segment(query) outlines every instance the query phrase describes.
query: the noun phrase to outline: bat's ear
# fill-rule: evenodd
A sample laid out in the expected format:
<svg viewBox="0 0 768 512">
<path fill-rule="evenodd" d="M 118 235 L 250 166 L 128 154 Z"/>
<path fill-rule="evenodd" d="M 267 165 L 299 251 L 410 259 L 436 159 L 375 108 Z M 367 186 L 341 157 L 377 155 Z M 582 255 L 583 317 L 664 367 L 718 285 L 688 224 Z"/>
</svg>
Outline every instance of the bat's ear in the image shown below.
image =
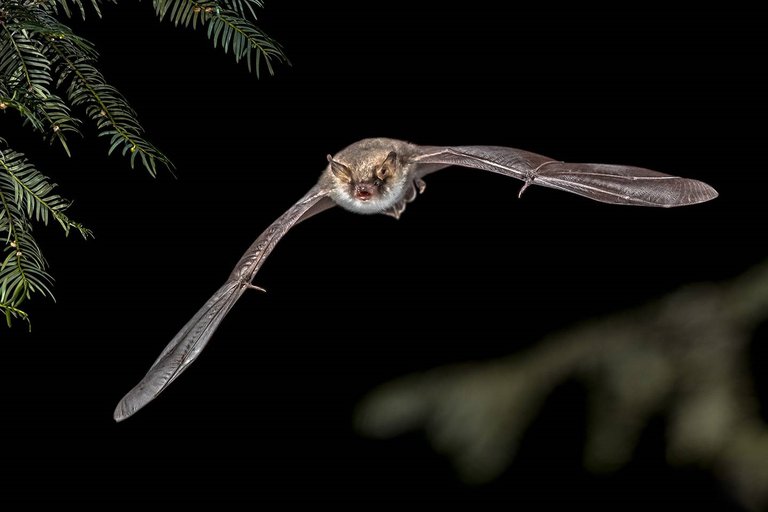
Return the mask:
<svg viewBox="0 0 768 512">
<path fill-rule="evenodd" d="M 391 151 L 380 167 L 376 173 L 377 177 L 382 180 L 394 174 L 396 169 L 397 155 L 395 151 Z"/>
<path fill-rule="evenodd" d="M 329 153 L 326 158 L 330 164 L 331 170 L 332 172 L 337 178 L 346 183 L 351 183 L 353 179 L 352 178 L 353 175 L 351 170 L 347 167 L 339 162 L 335 161 Z"/>
</svg>

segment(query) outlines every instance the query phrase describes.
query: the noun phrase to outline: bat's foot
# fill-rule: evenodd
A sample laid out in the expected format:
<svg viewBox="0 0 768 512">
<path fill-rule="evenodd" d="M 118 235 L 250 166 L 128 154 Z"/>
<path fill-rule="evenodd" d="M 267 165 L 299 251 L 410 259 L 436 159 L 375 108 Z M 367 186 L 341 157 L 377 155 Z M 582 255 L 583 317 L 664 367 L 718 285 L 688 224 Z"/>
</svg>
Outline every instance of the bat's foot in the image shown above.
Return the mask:
<svg viewBox="0 0 768 512">
<path fill-rule="evenodd" d="M 250 283 L 245 283 L 245 286 L 249 289 L 258 290 L 256 291 L 266 292 L 266 290 L 264 288 L 254 285 Z"/>
<path fill-rule="evenodd" d="M 382 212 L 383 213 L 398 220 L 406 207 L 406 201 L 401 201 L 390 208 Z"/>
<path fill-rule="evenodd" d="M 386 210 L 381 212 L 396 219 L 399 219 L 401 215 L 406 208 L 407 204 L 415 200 L 418 195 L 419 194 L 424 192 L 426 184 L 421 178 L 418 178 L 413 180 L 407 188 L 405 194 L 402 199 Z"/>
</svg>

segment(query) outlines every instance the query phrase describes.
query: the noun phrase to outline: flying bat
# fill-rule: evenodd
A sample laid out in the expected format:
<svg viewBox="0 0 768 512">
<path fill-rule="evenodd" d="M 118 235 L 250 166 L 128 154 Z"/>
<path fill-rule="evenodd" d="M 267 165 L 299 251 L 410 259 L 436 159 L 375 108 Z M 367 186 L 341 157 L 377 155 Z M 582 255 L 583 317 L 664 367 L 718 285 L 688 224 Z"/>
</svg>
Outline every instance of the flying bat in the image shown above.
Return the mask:
<svg viewBox="0 0 768 512">
<path fill-rule="evenodd" d="M 609 204 L 662 207 L 686 206 L 711 200 L 719 195 L 715 189 L 703 182 L 674 176 L 643 168 L 620 165 L 560 162 L 545 156 L 513 148 L 493 146 L 422 146 L 395 139 L 371 138 L 354 143 L 333 156 L 327 155 L 328 164 L 314 187 L 274 222 L 256 239 L 238 262 L 227 280 L 167 345 L 145 376 L 117 405 L 114 415 L 115 421 L 121 421 L 132 415 L 156 397 L 196 359 L 229 311 L 247 289 L 263 290 L 251 282 L 274 247 L 292 226 L 336 205 L 359 214 L 384 214 L 397 218 L 425 187 L 423 179 L 426 175 L 449 166 L 476 168 L 520 179 L 524 182 L 518 197 L 532 184 L 558 189 Z"/>
</svg>

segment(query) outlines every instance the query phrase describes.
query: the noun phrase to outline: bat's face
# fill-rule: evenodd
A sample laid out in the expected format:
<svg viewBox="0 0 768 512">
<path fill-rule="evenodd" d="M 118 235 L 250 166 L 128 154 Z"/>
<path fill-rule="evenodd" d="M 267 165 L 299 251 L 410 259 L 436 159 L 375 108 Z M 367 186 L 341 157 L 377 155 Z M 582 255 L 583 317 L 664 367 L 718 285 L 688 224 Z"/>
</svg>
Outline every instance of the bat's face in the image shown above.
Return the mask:
<svg viewBox="0 0 768 512">
<path fill-rule="evenodd" d="M 371 144 L 377 139 L 368 139 L 365 144 L 355 144 L 338 153 L 335 157 L 328 156 L 329 166 L 327 172 L 333 184 L 331 196 L 336 203 L 353 212 L 367 214 L 379 213 L 390 208 L 398 202 L 403 196 L 408 173 L 395 148 L 388 144 Z"/>
</svg>

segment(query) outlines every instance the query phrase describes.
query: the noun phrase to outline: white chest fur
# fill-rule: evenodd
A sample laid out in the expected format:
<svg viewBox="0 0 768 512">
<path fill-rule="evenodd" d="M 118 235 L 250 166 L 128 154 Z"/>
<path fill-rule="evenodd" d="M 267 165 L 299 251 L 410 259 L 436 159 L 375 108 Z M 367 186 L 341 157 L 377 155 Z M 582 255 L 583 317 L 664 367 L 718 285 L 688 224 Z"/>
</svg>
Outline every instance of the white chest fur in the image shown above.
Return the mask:
<svg viewBox="0 0 768 512">
<path fill-rule="evenodd" d="M 361 200 L 353 196 L 346 185 L 340 185 L 334 188 L 331 194 L 331 198 L 340 206 L 349 211 L 361 214 L 376 214 L 388 209 L 395 205 L 403 196 L 407 179 L 404 177 L 400 181 L 394 184 L 387 190 L 385 194 L 377 197 L 373 197 L 367 200 Z"/>
</svg>

